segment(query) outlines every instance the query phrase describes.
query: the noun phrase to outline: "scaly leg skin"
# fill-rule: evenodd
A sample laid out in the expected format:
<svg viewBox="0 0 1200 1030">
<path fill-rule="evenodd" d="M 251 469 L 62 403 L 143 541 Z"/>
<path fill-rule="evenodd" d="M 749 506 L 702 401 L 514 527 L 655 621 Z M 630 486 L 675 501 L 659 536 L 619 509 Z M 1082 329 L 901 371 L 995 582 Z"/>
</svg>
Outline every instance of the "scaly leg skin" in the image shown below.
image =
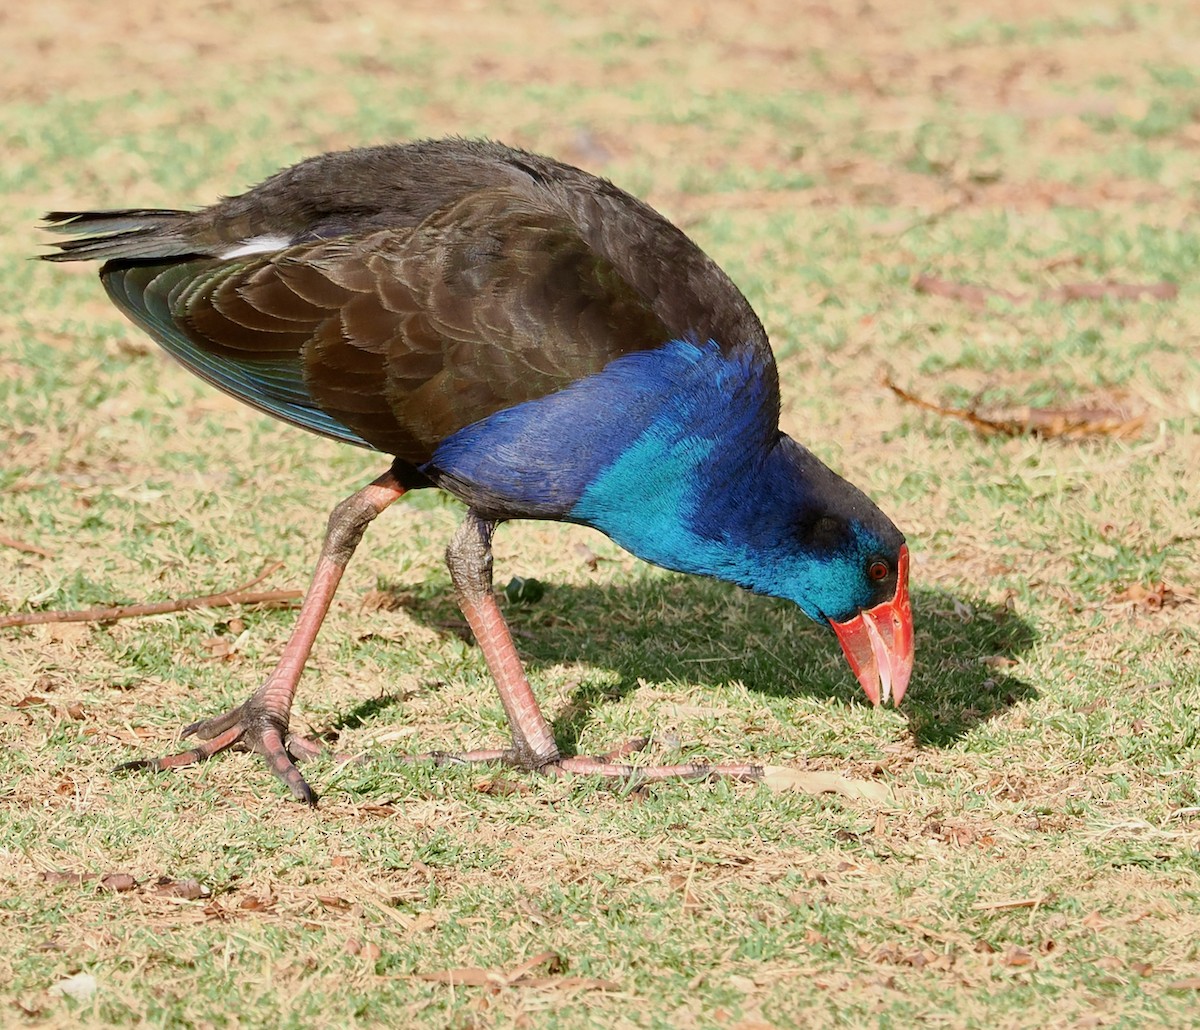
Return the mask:
<svg viewBox="0 0 1200 1030">
<path fill-rule="evenodd" d="M 633 741 L 602 757 L 561 757 L 551 731 L 537 703 L 492 588 L 492 562 L 491 539 L 496 525 L 470 512 L 447 548 L 446 559 L 461 609 L 478 642 L 498 688 L 513 738 L 510 750 L 482 750 L 458 754 L 436 753 L 428 756 L 439 764 L 487 762 L 502 762 L 522 769 L 556 775 L 568 773 L 637 780 L 723 777 L 748 780 L 762 779 L 762 765 L 744 764 L 633 766 L 616 761 L 645 746 L 646 740 Z"/>
<path fill-rule="evenodd" d="M 391 471 L 338 504 L 330 515 L 327 531 L 314 574 L 291 636 L 273 673 L 247 701 L 226 713 L 186 726 L 182 734 L 198 736 L 202 742 L 190 750 L 166 756 L 123 763 L 118 769 L 168 769 L 203 761 L 236 744 L 262 755 L 271 769 L 298 800 L 314 806 L 318 797 L 297 770 L 293 760 L 309 758 L 321 751 L 320 744 L 298 736 L 289 736 L 290 713 L 299 678 L 344 571 L 368 524 L 406 492 Z"/>
</svg>

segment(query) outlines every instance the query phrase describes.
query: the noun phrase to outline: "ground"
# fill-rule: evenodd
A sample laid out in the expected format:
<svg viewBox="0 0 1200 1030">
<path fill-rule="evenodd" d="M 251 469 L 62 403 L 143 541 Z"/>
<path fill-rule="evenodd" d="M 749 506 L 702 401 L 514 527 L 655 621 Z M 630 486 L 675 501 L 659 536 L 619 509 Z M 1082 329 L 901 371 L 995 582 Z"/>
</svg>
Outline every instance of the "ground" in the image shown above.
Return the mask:
<svg viewBox="0 0 1200 1030">
<path fill-rule="evenodd" d="M 166 776 L 114 774 L 117 763 L 177 747 L 178 727 L 239 701 L 269 670 L 295 615 L 289 607 L 219 607 L 132 620 L 0 629 L 0 1010 L 0 1026 L 668 1026 L 1200 1026 L 1200 267 L 1200 14 L 1189 4 L 1027 2 L 553 4 L 321 2 L 101 4 L 44 0 L 0 12 L 0 613 L 162 601 L 226 590 L 271 569 L 261 589 L 303 588 L 329 508 L 386 463 L 257 416 L 176 368 L 112 309 L 90 269 L 37 263 L 37 218 L 49 209 L 203 205 L 303 156 L 346 146 L 441 134 L 486 135 L 585 165 L 645 198 L 681 225 L 728 270 L 763 317 L 781 363 L 785 428 L 870 493 L 909 535 L 918 667 L 901 711 L 869 708 L 828 636 L 784 604 L 648 568 L 592 532 L 530 522 L 498 533 L 497 582 L 536 577 L 545 595 L 505 606 L 561 745 L 584 754 L 651 732 L 650 758 L 757 759 L 870 787 L 859 799 L 718 783 L 611 786 L 402 764 L 398 754 L 502 741 L 504 718 L 477 651 L 464 637 L 440 557 L 461 510 L 431 493 L 407 499 L 371 527 L 301 685 L 297 723 L 372 761 L 307 768 L 324 799 L 315 812 L 292 803 L 256 759 L 242 754 Z M 1008 436 L 901 399 L 883 377 L 917 398 L 1044 430 Z"/>
</svg>

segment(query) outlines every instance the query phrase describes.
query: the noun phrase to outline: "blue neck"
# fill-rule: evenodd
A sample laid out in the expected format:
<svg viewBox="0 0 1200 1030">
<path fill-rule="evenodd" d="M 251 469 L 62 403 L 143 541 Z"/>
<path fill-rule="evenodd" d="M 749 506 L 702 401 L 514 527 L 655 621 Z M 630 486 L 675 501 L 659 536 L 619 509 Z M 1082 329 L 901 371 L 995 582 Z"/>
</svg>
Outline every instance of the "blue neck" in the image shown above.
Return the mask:
<svg viewBox="0 0 1200 1030">
<path fill-rule="evenodd" d="M 756 367 L 747 354 L 722 355 L 713 344 L 699 347 L 677 341 L 658 351 L 655 370 L 671 385 L 657 394 L 666 398 L 647 425 L 592 479 L 565 518 L 597 528 L 640 558 L 677 571 L 719 577 L 759 591 L 789 596 L 784 584 L 775 581 L 762 545 L 779 538 L 778 522 L 799 507 L 792 446 L 780 446 L 773 376 Z"/>
</svg>

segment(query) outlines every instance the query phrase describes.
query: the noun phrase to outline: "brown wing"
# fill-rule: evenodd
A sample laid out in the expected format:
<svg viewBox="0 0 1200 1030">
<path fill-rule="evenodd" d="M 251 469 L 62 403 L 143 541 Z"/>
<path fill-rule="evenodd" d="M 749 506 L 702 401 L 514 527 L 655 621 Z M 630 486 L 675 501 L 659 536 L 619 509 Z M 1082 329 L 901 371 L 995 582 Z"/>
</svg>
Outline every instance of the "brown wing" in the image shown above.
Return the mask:
<svg viewBox="0 0 1200 1030">
<path fill-rule="evenodd" d="M 162 342 L 214 383 L 279 416 L 272 381 L 294 396 L 301 383 L 309 403 L 371 445 L 415 464 L 428 460 L 437 444 L 459 429 L 497 411 L 555 391 L 602 368 L 618 355 L 664 343 L 671 334 L 649 305 L 581 236 L 566 216 L 530 204 L 527 197 L 501 188 L 470 194 L 411 230 L 391 229 L 298 246 L 250 260 L 186 262 L 167 275 L 152 275 L 145 266 L 106 265 L 106 280 L 121 279 L 113 298 L 133 315 L 164 307 L 182 340 Z M 163 339 L 161 317 L 155 335 Z"/>
<path fill-rule="evenodd" d="M 310 429 L 421 462 L 446 435 L 495 411 L 549 393 L 598 370 L 619 355 L 685 336 L 753 350 L 768 384 L 766 403 L 778 408 L 774 363 L 760 322 L 729 278 L 675 226 L 613 184 L 562 163 L 485 141 L 443 140 L 326 154 L 283 170 L 253 189 L 197 212 L 131 210 L 51 214 L 47 219 L 61 233 L 94 235 L 60 242 L 50 260 L 110 259 L 101 272 L 114 302 L 202 377 L 263 410 Z"/>
</svg>

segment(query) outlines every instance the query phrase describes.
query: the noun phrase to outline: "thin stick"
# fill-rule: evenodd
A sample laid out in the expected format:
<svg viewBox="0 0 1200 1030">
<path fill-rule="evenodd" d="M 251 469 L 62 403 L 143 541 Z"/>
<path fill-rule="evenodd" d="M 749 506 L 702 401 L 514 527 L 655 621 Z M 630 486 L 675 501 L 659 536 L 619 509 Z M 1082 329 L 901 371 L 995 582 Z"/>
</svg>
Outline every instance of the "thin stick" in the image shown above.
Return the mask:
<svg viewBox="0 0 1200 1030">
<path fill-rule="evenodd" d="M 926 400 L 906 390 L 895 383 L 886 372 L 882 376 L 882 384 L 902 400 L 913 405 L 939 414 L 958 418 L 986 433 L 997 433 L 1007 435 L 1020 435 L 1020 428 L 983 418 L 971 410 L 945 407 Z"/>
<path fill-rule="evenodd" d="M 234 605 L 266 604 L 294 600 L 302 596 L 304 591 L 295 590 L 253 591 L 249 590 L 283 565 L 277 561 L 253 579 L 229 591 L 216 594 L 181 598 L 168 601 L 86 609 L 34 612 L 0 616 L 0 628 L 64 622 L 108 622 L 129 618 L 178 612 L 192 609 L 221 607 Z"/>
<path fill-rule="evenodd" d="M 9 537 L 5 536 L 0 536 L 0 545 L 27 553 L 34 554 L 45 557 L 55 557 L 54 553 L 44 548 Z"/>
</svg>

